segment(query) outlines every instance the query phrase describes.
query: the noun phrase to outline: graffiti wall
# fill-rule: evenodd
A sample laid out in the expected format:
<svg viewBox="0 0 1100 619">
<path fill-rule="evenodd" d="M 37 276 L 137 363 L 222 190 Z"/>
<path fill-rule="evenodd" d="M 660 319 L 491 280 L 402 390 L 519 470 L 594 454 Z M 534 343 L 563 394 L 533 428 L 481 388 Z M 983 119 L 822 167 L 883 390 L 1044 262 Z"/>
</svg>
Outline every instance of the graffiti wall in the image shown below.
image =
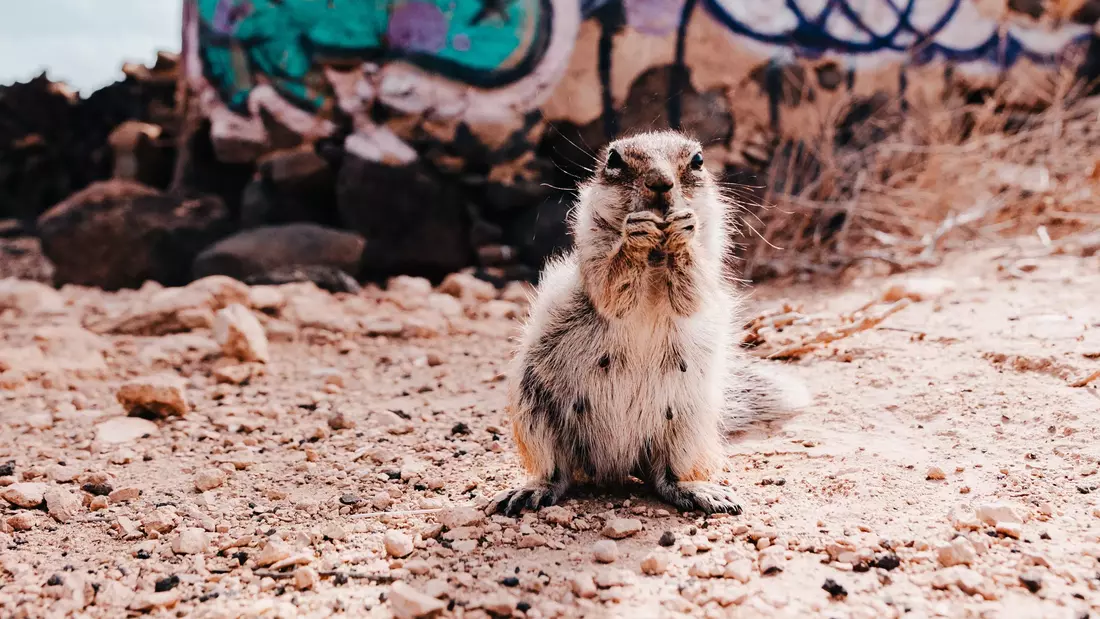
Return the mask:
<svg viewBox="0 0 1100 619">
<path fill-rule="evenodd" d="M 617 133 L 668 126 L 692 132 L 709 146 L 711 164 L 755 168 L 766 164 L 777 137 L 796 139 L 844 98 L 886 96 L 905 104 L 909 97 L 933 98 L 955 86 L 1028 81 L 1083 61 L 1100 10 L 1089 0 L 491 0 L 188 0 L 185 6 L 185 60 L 190 81 L 198 92 L 218 156 L 228 162 L 250 162 L 272 150 L 320 140 L 336 140 L 355 159 L 397 167 L 423 164 L 440 177 L 461 186 L 475 229 L 484 212 L 511 212 L 544 205 L 549 198 L 540 186 L 566 184 L 584 173 L 589 155 Z M 1041 96 L 1028 85 L 1021 96 Z"/>
</svg>

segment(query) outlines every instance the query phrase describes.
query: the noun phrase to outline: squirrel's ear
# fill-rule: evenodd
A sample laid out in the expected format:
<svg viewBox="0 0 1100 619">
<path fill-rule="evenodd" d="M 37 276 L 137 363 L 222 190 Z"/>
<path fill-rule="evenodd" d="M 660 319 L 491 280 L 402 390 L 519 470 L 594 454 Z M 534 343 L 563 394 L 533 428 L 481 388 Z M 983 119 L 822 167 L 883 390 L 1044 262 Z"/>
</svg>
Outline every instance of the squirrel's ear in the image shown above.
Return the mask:
<svg viewBox="0 0 1100 619">
<path fill-rule="evenodd" d="M 620 154 L 615 148 L 609 149 L 605 167 L 612 170 L 621 169 L 626 165 Z"/>
</svg>

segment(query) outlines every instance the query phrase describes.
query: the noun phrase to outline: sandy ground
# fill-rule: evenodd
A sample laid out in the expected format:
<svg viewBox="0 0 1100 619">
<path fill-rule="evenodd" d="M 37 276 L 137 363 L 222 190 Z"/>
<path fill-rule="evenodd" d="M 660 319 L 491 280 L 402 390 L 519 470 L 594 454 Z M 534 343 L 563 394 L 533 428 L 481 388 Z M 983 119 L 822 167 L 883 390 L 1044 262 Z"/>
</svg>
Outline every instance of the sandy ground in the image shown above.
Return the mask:
<svg viewBox="0 0 1100 619">
<path fill-rule="evenodd" d="M 0 473 L 0 617 L 113 616 L 143 613 L 182 616 L 448 616 L 1085 617 L 1100 612 L 1100 396 L 1096 385 L 1070 386 L 1100 368 L 1100 257 L 1050 256 L 1019 260 L 1031 250 L 1016 247 L 958 253 L 933 270 L 885 279 L 868 276 L 845 285 L 764 286 L 752 294 L 746 315 L 788 304 L 808 323 L 765 335 L 765 347 L 843 324 L 842 317 L 876 300 L 891 283 L 923 277 L 927 291 L 874 329 L 857 333 L 785 365 L 816 393 L 811 408 L 782 425 L 749 428 L 734 439 L 725 480 L 740 489 L 745 515 L 732 518 L 677 513 L 636 487 L 575 493 L 559 507 L 517 519 L 481 516 L 473 507 L 522 480 L 504 414 L 504 370 L 518 302 L 480 300 L 477 286 L 454 286 L 456 297 L 429 292 L 417 283 L 336 298 L 304 285 L 249 290 L 225 281 L 205 281 L 181 291 L 145 290 L 113 294 L 67 288 L 60 293 L 8 281 L 0 289 Z M 270 361 L 246 364 L 225 357 L 211 327 L 212 311 L 235 300 L 253 307 L 270 337 Z M 152 422 L 125 415 L 119 392 L 160 402 Z"/>
</svg>

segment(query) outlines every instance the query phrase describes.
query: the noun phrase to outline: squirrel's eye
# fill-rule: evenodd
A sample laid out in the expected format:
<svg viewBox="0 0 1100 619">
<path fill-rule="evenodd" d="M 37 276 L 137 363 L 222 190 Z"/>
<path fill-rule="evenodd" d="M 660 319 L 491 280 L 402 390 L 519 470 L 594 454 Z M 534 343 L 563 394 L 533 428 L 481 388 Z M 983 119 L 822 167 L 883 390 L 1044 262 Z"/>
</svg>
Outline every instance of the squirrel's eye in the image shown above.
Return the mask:
<svg viewBox="0 0 1100 619">
<path fill-rule="evenodd" d="M 701 152 L 695 154 L 690 162 L 691 169 L 698 170 L 702 169 L 704 161 L 702 153 Z"/>
<path fill-rule="evenodd" d="M 610 170 L 617 170 L 625 167 L 625 163 L 618 151 L 614 149 L 609 149 L 605 167 Z"/>
</svg>

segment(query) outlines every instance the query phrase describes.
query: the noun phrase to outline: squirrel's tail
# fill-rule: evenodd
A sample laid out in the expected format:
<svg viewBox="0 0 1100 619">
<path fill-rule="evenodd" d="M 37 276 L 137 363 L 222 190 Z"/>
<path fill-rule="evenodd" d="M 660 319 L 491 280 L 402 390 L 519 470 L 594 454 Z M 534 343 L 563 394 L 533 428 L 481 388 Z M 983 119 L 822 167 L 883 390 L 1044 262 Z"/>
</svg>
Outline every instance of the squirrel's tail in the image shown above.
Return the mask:
<svg viewBox="0 0 1100 619">
<path fill-rule="evenodd" d="M 793 416 L 811 403 L 811 395 L 804 382 L 777 364 L 743 359 L 739 367 L 735 369 L 736 376 L 728 382 L 726 398 L 727 405 L 724 420 L 726 431 L 734 431 L 749 423 L 759 421 L 779 421 Z"/>
</svg>

